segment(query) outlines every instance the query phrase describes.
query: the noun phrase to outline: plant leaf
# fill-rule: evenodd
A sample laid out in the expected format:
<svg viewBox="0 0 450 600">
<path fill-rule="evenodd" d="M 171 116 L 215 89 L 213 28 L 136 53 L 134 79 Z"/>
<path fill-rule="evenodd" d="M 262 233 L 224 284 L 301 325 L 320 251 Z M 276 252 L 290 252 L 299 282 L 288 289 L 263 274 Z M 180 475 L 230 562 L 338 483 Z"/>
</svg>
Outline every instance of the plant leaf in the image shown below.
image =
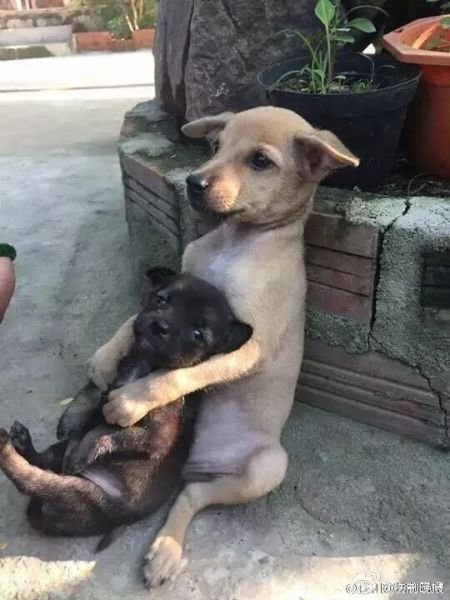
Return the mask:
<svg viewBox="0 0 450 600">
<path fill-rule="evenodd" d="M 327 27 L 329 26 L 336 13 L 336 8 L 334 4 L 329 0 L 318 0 L 318 1 L 315 7 L 315 14 L 320 21 Z"/>
<path fill-rule="evenodd" d="M 441 18 L 440 22 L 440 26 L 444 29 L 450 29 L 450 16 L 445 16 Z"/>
<path fill-rule="evenodd" d="M 353 43 L 355 42 L 355 38 L 352 36 L 348 34 L 338 34 L 334 39 L 339 42 L 346 43 Z"/>
<path fill-rule="evenodd" d="M 376 28 L 371 21 L 365 18 L 355 18 L 347 23 L 348 26 L 359 31 L 367 33 L 372 33 L 376 32 Z"/>
<path fill-rule="evenodd" d="M 438 38 L 431 38 L 425 45 L 425 49 L 430 50 L 434 50 L 438 49 L 441 45 L 442 44 L 442 40 Z"/>
</svg>

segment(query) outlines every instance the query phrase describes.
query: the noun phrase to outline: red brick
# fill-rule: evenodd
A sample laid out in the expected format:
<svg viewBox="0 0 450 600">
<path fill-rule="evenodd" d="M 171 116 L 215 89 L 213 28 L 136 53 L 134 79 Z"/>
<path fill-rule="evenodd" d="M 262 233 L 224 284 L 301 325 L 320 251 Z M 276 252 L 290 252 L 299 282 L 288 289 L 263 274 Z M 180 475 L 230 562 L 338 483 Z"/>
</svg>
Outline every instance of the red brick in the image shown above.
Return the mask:
<svg viewBox="0 0 450 600">
<path fill-rule="evenodd" d="M 334 314 L 364 322 L 370 321 L 372 312 L 372 303 L 369 297 L 356 294 L 317 283 L 309 282 L 307 293 L 307 303 L 312 306 L 324 312 Z"/>
<path fill-rule="evenodd" d="M 329 268 L 307 264 L 306 269 L 308 281 L 327 285 L 328 286 L 366 296 L 372 296 L 374 272 L 371 277 L 362 277 Z"/>
<path fill-rule="evenodd" d="M 319 213 L 313 213 L 309 219 L 305 231 L 305 242 L 312 245 L 366 257 L 373 258 L 377 257 L 379 232 L 375 226 L 350 224 L 341 217 L 334 215 Z"/>
<path fill-rule="evenodd" d="M 362 277 L 372 277 L 375 270 L 376 263 L 374 258 L 368 258 L 349 254 L 333 250 L 307 245 L 305 257 L 308 264 L 320 266 L 351 274 Z"/>
<path fill-rule="evenodd" d="M 174 195 L 175 195 L 172 189 L 165 181 L 161 175 L 146 161 L 135 156 L 122 155 L 121 161 L 123 172 L 126 178 L 134 179 L 136 181 L 141 185 L 155 194 L 159 196 L 175 203 Z"/>
</svg>

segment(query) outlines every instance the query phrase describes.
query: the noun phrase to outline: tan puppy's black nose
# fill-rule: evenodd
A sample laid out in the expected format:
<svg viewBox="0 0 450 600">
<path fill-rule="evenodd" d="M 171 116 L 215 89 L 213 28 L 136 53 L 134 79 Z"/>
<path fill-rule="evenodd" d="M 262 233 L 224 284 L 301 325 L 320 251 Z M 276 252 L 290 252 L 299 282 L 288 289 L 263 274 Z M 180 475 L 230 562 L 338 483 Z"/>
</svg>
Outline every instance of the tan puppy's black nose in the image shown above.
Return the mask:
<svg viewBox="0 0 450 600">
<path fill-rule="evenodd" d="M 188 176 L 186 180 L 187 185 L 187 189 L 189 196 L 201 196 L 208 186 L 208 182 L 204 176 L 200 174 L 195 174 L 195 173 Z"/>
<path fill-rule="evenodd" d="M 154 336 L 165 336 L 169 334 L 170 330 L 169 324 L 165 321 L 163 320 L 154 320 L 151 324 L 151 330 Z"/>
</svg>

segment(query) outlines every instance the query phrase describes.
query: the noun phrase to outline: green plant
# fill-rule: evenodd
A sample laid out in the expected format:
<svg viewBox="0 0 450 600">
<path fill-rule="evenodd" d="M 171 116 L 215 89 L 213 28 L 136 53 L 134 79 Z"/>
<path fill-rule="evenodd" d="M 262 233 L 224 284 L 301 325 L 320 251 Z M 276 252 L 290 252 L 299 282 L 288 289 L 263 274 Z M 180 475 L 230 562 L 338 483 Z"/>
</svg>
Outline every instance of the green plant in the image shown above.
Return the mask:
<svg viewBox="0 0 450 600">
<path fill-rule="evenodd" d="M 444 30 L 450 29 L 450 16 L 448 15 L 443 14 L 443 15 L 440 20 L 440 25 Z M 442 13 L 450 12 L 450 1 L 447 1 L 442 4 L 440 8 Z M 427 0 L 428 3 L 435 3 L 441 0 Z"/>
<path fill-rule="evenodd" d="M 365 8 L 365 5 L 359 5 L 345 13 L 342 12 L 340 0 L 318 0 L 315 7 L 315 15 L 320 22 L 322 31 L 317 38 L 310 38 L 298 30 L 283 30 L 280 34 L 297 37 L 309 54 L 309 63 L 302 69 L 285 73 L 272 87 L 289 86 L 291 90 L 293 85 L 297 84 L 298 91 L 304 91 L 323 94 L 333 92 L 339 92 L 350 89 L 356 85 L 356 91 L 362 91 L 362 81 L 348 81 L 347 75 L 341 74 L 337 75 L 335 71 L 337 53 L 343 46 L 353 44 L 356 40 L 354 36 L 355 32 L 376 33 L 376 28 L 370 20 L 360 17 L 349 19 L 350 14 L 355 10 Z M 366 89 L 370 88 L 370 82 L 365 81 Z"/>
<path fill-rule="evenodd" d="M 81 7 L 87 9 L 97 16 L 104 28 L 112 33 L 114 37 L 119 38 L 131 37 L 132 32 L 141 29 L 154 26 L 156 18 L 157 6 L 157 0 L 80 0 Z"/>
<path fill-rule="evenodd" d="M 447 38 L 442 35 L 442 30 L 450 30 L 450 16 L 445 14 L 444 13 L 439 22 L 441 30 L 440 32 L 426 43 L 425 47 L 427 50 L 446 51 L 450 51 L 450 44 Z M 450 0 L 442 3 L 440 7 L 441 12 L 445 13 L 450 11 Z M 428 3 L 435 3 L 440 0 L 427 0 Z"/>
</svg>

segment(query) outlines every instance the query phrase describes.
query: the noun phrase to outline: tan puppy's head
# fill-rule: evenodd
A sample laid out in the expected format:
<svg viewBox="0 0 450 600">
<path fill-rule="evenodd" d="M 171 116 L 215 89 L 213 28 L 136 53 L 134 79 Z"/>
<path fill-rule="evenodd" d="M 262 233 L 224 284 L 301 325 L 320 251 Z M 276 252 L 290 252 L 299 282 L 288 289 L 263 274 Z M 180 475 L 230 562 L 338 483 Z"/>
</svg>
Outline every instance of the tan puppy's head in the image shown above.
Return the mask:
<svg viewBox="0 0 450 600">
<path fill-rule="evenodd" d="M 333 170 L 348 166 L 357 167 L 360 161 L 331 132 L 318 130 L 292 111 L 273 107 L 259 107 L 238 113 L 224 113 L 214 117 L 205 117 L 187 124 L 182 129 L 187 136 L 196 138 L 214 135 L 217 150 L 215 155 L 199 169 L 187 178 L 187 188 L 190 202 L 196 210 L 229 216 L 239 221 L 258 225 L 275 226 L 306 217 L 317 184 Z"/>
</svg>

